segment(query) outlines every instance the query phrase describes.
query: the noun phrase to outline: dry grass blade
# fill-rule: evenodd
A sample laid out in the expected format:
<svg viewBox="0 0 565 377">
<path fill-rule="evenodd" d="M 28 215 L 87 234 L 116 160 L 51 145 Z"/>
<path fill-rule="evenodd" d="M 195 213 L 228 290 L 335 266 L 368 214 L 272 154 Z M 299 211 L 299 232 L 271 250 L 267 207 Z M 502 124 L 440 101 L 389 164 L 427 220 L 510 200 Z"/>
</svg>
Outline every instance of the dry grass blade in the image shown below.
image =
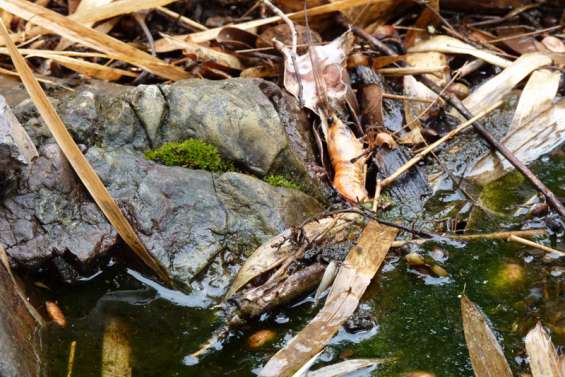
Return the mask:
<svg viewBox="0 0 565 377">
<path fill-rule="evenodd" d="M 497 341 L 496 337 L 488 325 L 488 320 L 479 308 L 464 295 L 461 299 L 461 308 L 465 337 L 475 376 L 478 377 L 512 377 L 512 373 L 501 347 Z"/>
<path fill-rule="evenodd" d="M 164 38 L 170 42 L 174 49 L 181 49 L 188 55 L 195 56 L 197 61 L 204 62 L 212 62 L 223 67 L 241 71 L 244 68 L 240 61 L 236 56 L 211 48 L 207 47 L 171 36 L 164 35 Z M 161 52 L 159 49 L 157 52 Z"/>
<path fill-rule="evenodd" d="M 176 67 L 118 40 L 83 25 L 77 22 L 36 4 L 23 0 L 0 0 L 0 8 L 5 10 L 74 42 L 80 43 L 87 47 L 104 52 L 120 60 L 142 68 L 158 76 L 171 80 L 178 80 L 190 77 L 190 74 L 177 67 Z"/>
<path fill-rule="evenodd" d="M 177 0 L 120 0 L 92 8 L 87 12 L 78 12 L 68 17 L 73 20 L 85 24 L 92 23 L 122 15 L 142 10 L 155 8 L 170 4 Z"/>
<path fill-rule="evenodd" d="M 555 348 L 549 336 L 539 321 L 536 326 L 528 333 L 525 339 L 526 348 L 529 358 L 530 366 L 533 377 L 565 377 L 565 370 L 560 367 L 560 360 Z"/>
<path fill-rule="evenodd" d="M 8 36 L 8 32 L 4 24 L 0 22 L 0 33 L 5 40 L 13 62 L 30 96 L 42 117 L 65 156 L 101 210 L 123 239 L 146 265 L 164 281 L 170 284 L 171 280 L 166 271 L 148 251 L 138 237 L 135 231 L 121 211 L 94 170 L 80 150 L 53 107 L 24 59 Z"/>
<path fill-rule="evenodd" d="M 297 247 L 291 242 L 292 230 L 287 230 L 272 238 L 260 246 L 246 261 L 239 271 L 226 295 L 227 298 L 231 297 L 234 293 L 238 291 L 250 281 L 256 277 L 282 264 L 284 260 L 290 257 Z M 334 216 L 330 216 L 314 221 L 308 223 L 303 226 L 303 237 L 309 242 L 316 240 L 320 241 L 320 238 L 330 239 L 334 242 L 338 242 L 347 232 L 354 223 L 360 221 L 361 217 L 356 214 L 339 214 Z"/>
<path fill-rule="evenodd" d="M 419 52 L 427 52 L 434 51 L 451 54 L 464 54 L 471 55 L 477 58 L 479 58 L 489 63 L 505 68 L 511 64 L 511 61 L 500 57 L 486 50 L 481 50 L 452 37 L 440 35 L 418 43 L 407 51 L 410 53 Z"/>
<path fill-rule="evenodd" d="M 369 4 L 386 3 L 390 0 L 342 0 L 330 4 L 326 4 L 315 7 L 309 8 L 307 12 L 308 17 L 312 17 L 333 12 L 341 11 L 353 8 L 362 5 Z M 190 34 L 180 35 L 176 37 L 189 40 L 192 42 L 199 43 L 209 41 L 215 39 L 223 27 L 215 28 Z M 240 23 L 231 26 L 246 30 L 253 29 L 262 26 L 282 21 L 281 16 L 273 16 L 267 18 Z M 289 18 L 301 21 L 304 17 L 304 11 L 300 11 L 287 14 Z M 167 43 L 162 40 L 156 41 L 156 47 L 161 43 Z"/>
<path fill-rule="evenodd" d="M 99 64 L 58 54 L 51 54 L 47 52 L 42 53 L 37 51 L 36 53 L 27 55 L 29 57 L 35 56 L 53 60 L 65 67 L 76 72 L 95 78 L 102 80 L 114 81 L 119 80 L 122 76 L 133 77 L 137 77 L 136 73 L 129 71 Z"/>
<path fill-rule="evenodd" d="M 367 225 L 360 237 L 357 245 L 352 248 L 340 269 L 323 308 L 310 323 L 281 350 L 271 358 L 259 374 L 262 377 L 286 377 L 290 376 L 322 349 L 355 310 L 361 297 L 382 263 L 393 241 L 398 233 L 397 229 L 382 225 L 371 220 Z"/>
</svg>

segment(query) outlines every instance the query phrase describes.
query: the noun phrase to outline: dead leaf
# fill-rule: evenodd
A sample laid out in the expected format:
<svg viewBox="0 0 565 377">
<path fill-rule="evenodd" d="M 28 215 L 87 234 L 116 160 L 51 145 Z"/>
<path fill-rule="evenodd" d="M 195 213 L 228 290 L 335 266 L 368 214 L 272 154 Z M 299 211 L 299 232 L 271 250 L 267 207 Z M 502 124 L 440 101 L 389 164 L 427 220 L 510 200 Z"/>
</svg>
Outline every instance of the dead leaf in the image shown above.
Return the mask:
<svg viewBox="0 0 565 377">
<path fill-rule="evenodd" d="M 560 359 L 552 342 L 550 337 L 545 330 L 539 321 L 534 328 L 528 333 L 525 339 L 526 348 L 529 358 L 530 367 L 533 377 L 565 377 L 565 369 L 560 366 Z"/>
<path fill-rule="evenodd" d="M 479 308 L 464 295 L 461 299 L 461 308 L 465 338 L 475 376 L 478 377 L 512 377 L 512 373 L 505 357 L 503 351 L 489 325 L 488 320 Z"/>
<path fill-rule="evenodd" d="M 351 316 L 357 307 L 360 299 L 375 274 L 378 270 L 398 232 L 397 229 L 371 221 L 367 225 L 360 237 L 357 245 L 352 248 L 340 269 L 324 306 L 312 321 L 281 350 L 274 355 L 259 373 L 259 377 L 288 377 L 298 370 L 326 345 L 345 321 Z"/>
<path fill-rule="evenodd" d="M 62 311 L 58 305 L 54 302 L 48 301 L 46 301 L 45 306 L 46 306 L 46 310 L 51 319 L 58 325 L 61 327 L 65 327 L 67 323 L 64 315 Z"/>
</svg>

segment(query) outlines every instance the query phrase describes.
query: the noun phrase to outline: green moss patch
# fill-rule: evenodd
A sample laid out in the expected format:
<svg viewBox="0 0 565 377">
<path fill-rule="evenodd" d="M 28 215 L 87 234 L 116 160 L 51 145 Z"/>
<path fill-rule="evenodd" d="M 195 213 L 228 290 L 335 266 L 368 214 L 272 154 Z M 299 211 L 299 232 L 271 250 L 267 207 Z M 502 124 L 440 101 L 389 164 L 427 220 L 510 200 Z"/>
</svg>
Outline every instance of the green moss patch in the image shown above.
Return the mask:
<svg viewBox="0 0 565 377">
<path fill-rule="evenodd" d="M 302 186 L 299 184 L 288 179 L 283 176 L 279 175 L 271 175 L 264 178 L 264 181 L 269 184 L 273 186 L 287 188 L 287 189 L 291 189 L 302 190 Z"/>
<path fill-rule="evenodd" d="M 216 172 L 223 172 L 236 169 L 231 163 L 224 160 L 215 146 L 197 139 L 188 139 L 180 143 L 167 143 L 156 149 L 145 153 L 146 158 L 168 166 L 180 166 L 193 169 L 198 169 Z"/>
<path fill-rule="evenodd" d="M 180 166 L 192 169 L 199 169 L 214 172 L 238 171 L 238 169 L 230 162 L 223 159 L 216 146 L 197 139 L 188 139 L 182 142 L 175 142 L 167 143 L 158 148 L 145 153 L 146 158 L 167 166 Z M 273 186 L 299 190 L 304 190 L 301 185 L 281 175 L 271 175 L 262 179 L 267 183 Z"/>
</svg>

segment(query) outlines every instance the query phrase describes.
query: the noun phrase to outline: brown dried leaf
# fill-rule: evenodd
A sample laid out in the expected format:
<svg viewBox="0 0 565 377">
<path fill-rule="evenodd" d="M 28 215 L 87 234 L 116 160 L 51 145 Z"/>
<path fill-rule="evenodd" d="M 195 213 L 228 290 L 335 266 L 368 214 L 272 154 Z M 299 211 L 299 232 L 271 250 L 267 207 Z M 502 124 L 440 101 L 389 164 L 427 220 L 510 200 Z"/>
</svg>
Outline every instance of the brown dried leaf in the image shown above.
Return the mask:
<svg viewBox="0 0 565 377">
<path fill-rule="evenodd" d="M 46 306 L 46 310 L 51 319 L 58 325 L 61 327 L 65 327 L 67 323 L 64 315 L 62 311 L 58 305 L 54 302 L 48 301 L 46 301 L 45 306 Z"/>
<path fill-rule="evenodd" d="M 527 335 L 525 339 L 526 348 L 529 358 L 529 363 L 533 377 L 565 377 L 565 369 L 561 367 L 559 357 L 553 344 L 550 337 L 539 321 L 534 328 Z"/>
<path fill-rule="evenodd" d="M 286 377 L 291 376 L 305 364 L 327 344 L 345 321 L 353 314 L 363 294 L 381 265 L 388 251 L 398 232 L 397 229 L 371 221 L 367 225 L 360 237 L 358 243 L 351 249 L 341 267 L 326 301 L 324 306 L 312 321 L 280 351 L 272 357 L 259 374 L 260 377 Z"/>
<path fill-rule="evenodd" d="M 488 324 L 488 320 L 479 308 L 465 296 L 461 297 L 461 308 L 465 338 L 474 372 L 476 377 L 511 377 L 513 376 L 503 351 L 491 329 Z"/>
<path fill-rule="evenodd" d="M 349 76 L 346 67 L 346 60 L 350 50 L 354 38 L 350 32 L 346 32 L 341 36 L 333 41 L 323 46 L 314 46 L 310 47 L 315 55 L 320 66 L 316 68 L 321 75 L 321 79 L 324 86 L 324 95 L 334 104 L 341 104 L 345 101 L 350 90 Z M 297 57 L 297 62 L 299 81 L 297 77 L 292 59 L 287 51 L 283 50 L 285 57 L 284 85 L 287 90 L 297 98 L 299 97 L 300 85 L 302 85 L 302 98 L 304 106 L 317 113 L 319 112 L 319 107 L 322 101 L 318 92 L 315 80 L 310 54 L 308 53 Z"/>
</svg>

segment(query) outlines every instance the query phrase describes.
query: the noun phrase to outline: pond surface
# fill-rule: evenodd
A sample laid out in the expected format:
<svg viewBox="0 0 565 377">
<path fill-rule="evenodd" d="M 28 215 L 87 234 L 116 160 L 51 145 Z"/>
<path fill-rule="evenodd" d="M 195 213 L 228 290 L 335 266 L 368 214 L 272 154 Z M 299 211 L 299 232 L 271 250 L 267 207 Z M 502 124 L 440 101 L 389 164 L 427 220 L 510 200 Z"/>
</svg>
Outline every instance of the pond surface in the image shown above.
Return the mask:
<svg viewBox="0 0 565 377">
<path fill-rule="evenodd" d="M 423 370 L 447 377 L 469 377 L 473 375 L 464 341 L 458 298 L 464 293 L 482 308 L 502 341 L 507 358 L 516 372 L 527 372 L 523 342 L 523 338 L 539 319 L 550 329 L 553 341 L 561 351 L 565 351 L 565 266 L 562 260 L 549 258 L 540 252 L 527 247 L 502 241 L 477 241 L 445 244 L 426 244 L 415 249 L 442 266 L 449 272 L 449 276 L 440 278 L 425 270 L 417 270 L 407 265 L 402 255 L 407 251 L 393 250 L 362 300 L 360 314 L 371 318 L 375 325 L 354 334 L 342 329 L 326 349 L 315 367 L 350 358 L 367 357 L 389 358 L 388 362 L 371 371 L 358 372 L 357 376 L 400 376 L 413 370 Z M 227 263 L 220 255 L 190 294 L 167 290 L 122 265 L 114 264 L 96 276 L 76 287 L 52 290 L 48 295 L 56 299 L 67 317 L 68 325 L 64 330 L 50 325 L 47 334 L 49 377 L 66 376 L 70 342 L 76 340 L 77 344 L 73 375 L 83 377 L 100 376 L 102 340 L 106 321 L 117 318 L 127 325 L 127 335 L 132 351 L 133 376 L 252 376 L 274 353 L 312 318 L 317 311 L 309 300 L 264 316 L 251 327 L 233 331 L 223 345 L 216 344 L 214 349 L 195 364 L 189 355 L 198 349 L 223 322 L 221 315 L 211 307 L 219 302 L 227 284 L 236 271 L 236 265 Z M 561 197 L 565 196 L 565 159 L 553 156 L 537 164 L 536 172 Z M 498 184 L 491 187 L 504 201 L 497 210 L 516 211 L 515 200 L 531 196 L 533 190 L 519 180 L 514 185 Z M 247 344 L 248 336 L 261 329 L 271 329 L 277 333 L 276 341 L 259 349 L 250 349 Z M 508 218 L 504 220 L 479 222 L 481 231 L 495 231 L 519 228 L 524 220 Z M 564 250 L 563 238 L 548 237 L 537 240 Z M 524 272 L 523 278 L 512 281 L 503 271 Z"/>
</svg>

